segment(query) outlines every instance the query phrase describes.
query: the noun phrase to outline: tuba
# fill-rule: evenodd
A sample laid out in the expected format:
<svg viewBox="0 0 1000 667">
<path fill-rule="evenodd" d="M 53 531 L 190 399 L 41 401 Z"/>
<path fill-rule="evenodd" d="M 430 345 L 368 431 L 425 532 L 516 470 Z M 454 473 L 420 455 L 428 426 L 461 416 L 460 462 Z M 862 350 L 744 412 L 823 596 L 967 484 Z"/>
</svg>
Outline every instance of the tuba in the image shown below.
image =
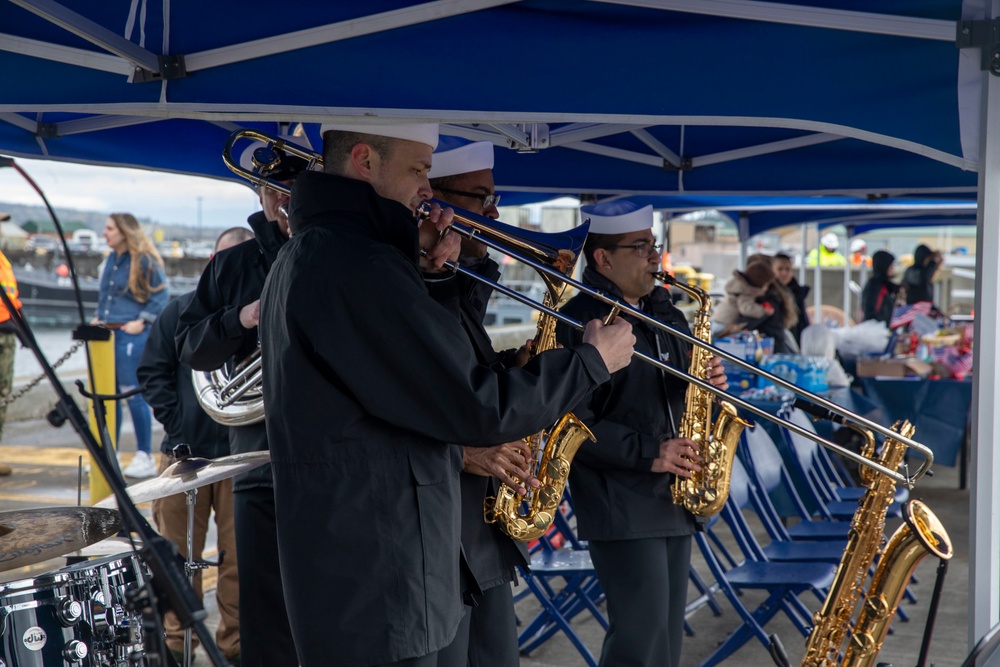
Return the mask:
<svg viewBox="0 0 1000 667">
<path fill-rule="evenodd" d="M 536 489 L 528 488 L 527 495 L 522 499 L 511 486 L 501 484 L 496 496 L 485 498 L 484 517 L 487 523 L 499 523 L 501 529 L 514 540 L 531 541 L 543 535 L 552 523 L 563 495 L 573 457 L 585 440 L 596 440 L 590 430 L 571 413 L 567 413 L 550 428 L 524 438 L 533 454 L 528 466 L 541 485 Z M 539 260 L 555 267 L 563 274 L 570 275 L 573 271 L 590 225 L 585 223 L 567 233 L 571 245 L 558 249 L 550 246 L 537 244 L 532 247 Z M 531 352 L 533 356 L 556 347 L 556 317 L 544 313 L 540 314 Z M 559 304 L 567 285 L 543 274 L 547 289 L 543 302 L 549 308 L 553 309 Z M 498 223 L 493 223 L 490 234 L 495 235 Z M 520 237 L 524 230 L 515 230 Z"/>
<path fill-rule="evenodd" d="M 895 496 L 895 480 L 862 468 L 863 480 L 867 486 L 852 520 L 847 546 L 823 606 L 813 617 L 814 626 L 807 641 L 802 667 L 869 667 L 873 664 L 906 586 L 918 564 L 929 553 L 943 559 L 950 559 L 953 552 L 949 536 L 937 517 L 920 501 L 909 501 L 904 507 L 905 522 L 882 549 L 886 513 Z M 906 448 L 901 442 L 889 438 L 885 441 L 879 463 L 894 470 L 902 464 Z M 913 435 L 914 427 L 906 421 L 892 426 L 904 438 Z M 876 556 L 881 557 L 867 594 L 863 587 Z M 867 433 L 866 453 L 874 456 L 874 438 Z M 863 597 L 862 609 L 853 627 L 851 622 Z M 849 629 L 850 642 L 841 658 Z"/>
<path fill-rule="evenodd" d="M 192 379 L 196 396 L 204 411 L 215 421 L 226 426 L 245 426 L 260 422 L 264 419 L 260 349 L 259 344 L 257 349 L 236 366 L 231 374 L 224 367 L 207 372 L 192 370 Z"/>
<path fill-rule="evenodd" d="M 716 402 L 715 395 L 694 384 L 689 384 L 685 397 L 685 407 L 677 437 L 692 439 L 702 459 L 701 469 L 687 478 L 676 476 L 672 486 L 673 501 L 695 515 L 709 517 L 721 511 L 728 498 L 733 461 L 742 431 L 749 423 L 738 415 L 735 406 L 727 401 L 718 401 L 718 413 L 713 424 L 713 408 Z M 699 304 L 694 319 L 692 334 L 706 343 L 711 343 L 710 298 L 702 289 L 679 282 L 667 273 L 659 273 L 656 278 L 665 284 L 675 286 L 696 300 Z M 711 347 L 694 346 L 688 374 L 707 381 L 708 363 L 712 356 Z"/>
</svg>

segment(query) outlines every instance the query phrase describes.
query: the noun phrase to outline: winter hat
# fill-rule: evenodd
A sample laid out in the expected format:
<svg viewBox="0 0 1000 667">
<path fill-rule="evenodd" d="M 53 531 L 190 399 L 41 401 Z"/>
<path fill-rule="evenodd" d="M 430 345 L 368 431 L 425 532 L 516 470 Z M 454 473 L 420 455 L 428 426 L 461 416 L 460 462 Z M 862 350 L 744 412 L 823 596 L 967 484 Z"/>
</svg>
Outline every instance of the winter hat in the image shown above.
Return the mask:
<svg viewBox="0 0 1000 667">
<path fill-rule="evenodd" d="M 760 288 L 764 287 L 774 279 L 774 273 L 769 263 L 760 261 L 750 263 L 743 271 L 743 275 L 752 286 Z"/>
<path fill-rule="evenodd" d="M 882 250 L 878 250 L 872 257 L 872 263 L 873 275 L 878 276 L 883 278 L 888 276 L 888 272 L 895 260 L 894 255 L 889 252 Z"/>
</svg>

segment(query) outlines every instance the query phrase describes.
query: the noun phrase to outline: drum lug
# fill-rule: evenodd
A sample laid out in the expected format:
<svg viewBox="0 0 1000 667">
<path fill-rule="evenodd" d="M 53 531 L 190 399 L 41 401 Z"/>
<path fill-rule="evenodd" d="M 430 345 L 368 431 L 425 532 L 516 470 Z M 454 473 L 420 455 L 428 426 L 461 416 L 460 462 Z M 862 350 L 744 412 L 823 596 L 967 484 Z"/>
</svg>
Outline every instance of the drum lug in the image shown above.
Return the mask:
<svg viewBox="0 0 1000 667">
<path fill-rule="evenodd" d="M 76 662 L 86 658 L 89 653 L 87 645 L 83 642 L 74 638 L 66 644 L 63 650 L 63 656 L 66 661 L 71 662 Z"/>
<path fill-rule="evenodd" d="M 57 616 L 61 624 L 67 627 L 74 625 L 80 621 L 83 615 L 84 609 L 81 603 L 71 598 L 64 598 L 57 604 Z"/>
</svg>

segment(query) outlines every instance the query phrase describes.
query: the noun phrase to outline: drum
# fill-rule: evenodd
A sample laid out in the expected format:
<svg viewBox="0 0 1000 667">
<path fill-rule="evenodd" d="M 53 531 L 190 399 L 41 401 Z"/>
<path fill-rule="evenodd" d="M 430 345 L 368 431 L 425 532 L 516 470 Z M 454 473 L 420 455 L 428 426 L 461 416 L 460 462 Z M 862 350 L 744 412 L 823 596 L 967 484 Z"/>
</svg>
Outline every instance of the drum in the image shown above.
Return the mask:
<svg viewBox="0 0 1000 667">
<path fill-rule="evenodd" d="M 77 665 L 81 667 L 114 667 L 139 664 L 143 651 L 141 617 L 126 608 L 127 592 L 143 585 L 149 577 L 147 569 L 134 553 L 126 553 L 79 563 L 35 578 L 0 584 L 0 667 L 41 667 L 45 665 Z"/>
</svg>

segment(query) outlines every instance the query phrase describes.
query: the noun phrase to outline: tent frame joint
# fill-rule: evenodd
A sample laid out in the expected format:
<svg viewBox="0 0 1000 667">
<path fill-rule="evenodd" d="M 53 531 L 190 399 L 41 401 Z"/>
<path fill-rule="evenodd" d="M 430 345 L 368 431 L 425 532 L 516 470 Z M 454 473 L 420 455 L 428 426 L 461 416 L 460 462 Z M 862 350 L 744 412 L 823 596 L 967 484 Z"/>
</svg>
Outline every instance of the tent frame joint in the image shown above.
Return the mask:
<svg viewBox="0 0 1000 667">
<path fill-rule="evenodd" d="M 184 78 L 188 76 L 184 57 L 181 53 L 174 55 L 162 55 L 158 56 L 159 67 L 157 73 L 141 67 L 136 67 L 130 79 L 130 83 L 144 83 L 165 80 L 170 80 Z"/>
<path fill-rule="evenodd" d="M 691 171 L 694 169 L 692 157 L 681 157 L 676 164 L 668 159 L 664 158 L 663 161 L 663 168 L 668 171 L 678 172 Z"/>
<path fill-rule="evenodd" d="M 960 49 L 981 48 L 981 70 L 988 71 L 995 76 L 1000 76 L 1000 18 L 964 21 L 957 22 L 956 39 L 956 46 Z"/>
<path fill-rule="evenodd" d="M 58 126 L 54 123 L 50 123 L 38 122 L 36 127 L 35 134 L 37 136 L 44 139 L 54 139 L 59 137 Z"/>
</svg>

